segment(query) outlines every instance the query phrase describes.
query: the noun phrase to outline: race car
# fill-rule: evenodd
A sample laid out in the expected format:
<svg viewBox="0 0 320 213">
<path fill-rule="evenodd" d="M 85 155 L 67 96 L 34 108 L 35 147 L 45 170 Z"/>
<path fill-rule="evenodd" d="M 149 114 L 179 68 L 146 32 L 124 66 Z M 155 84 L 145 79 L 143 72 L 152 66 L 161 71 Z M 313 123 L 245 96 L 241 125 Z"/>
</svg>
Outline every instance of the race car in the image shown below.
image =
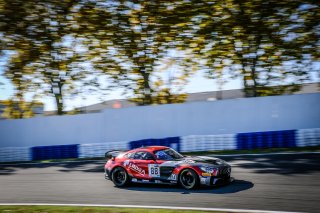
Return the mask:
<svg viewBox="0 0 320 213">
<path fill-rule="evenodd" d="M 112 180 L 116 187 L 123 187 L 127 185 L 131 182 L 144 183 L 175 184 L 179 184 L 186 189 L 194 189 L 201 185 L 212 186 L 230 182 L 232 181 L 231 174 L 231 166 L 221 159 L 217 158 L 202 156 L 191 157 L 182 155 L 170 147 L 162 146 L 150 146 L 139 148 L 124 152 L 120 151 L 110 151 L 105 154 L 107 161 L 104 167 L 105 173 L 105 178 Z"/>
</svg>

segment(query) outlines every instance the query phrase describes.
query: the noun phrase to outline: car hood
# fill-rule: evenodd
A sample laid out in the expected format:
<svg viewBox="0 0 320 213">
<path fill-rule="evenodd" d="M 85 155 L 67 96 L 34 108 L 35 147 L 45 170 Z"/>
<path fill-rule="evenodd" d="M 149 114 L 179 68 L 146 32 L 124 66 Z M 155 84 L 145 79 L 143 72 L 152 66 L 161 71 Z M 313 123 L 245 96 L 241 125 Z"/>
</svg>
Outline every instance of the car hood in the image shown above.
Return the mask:
<svg viewBox="0 0 320 213">
<path fill-rule="evenodd" d="M 230 166 L 228 163 L 218 158 L 205 156 L 189 156 L 178 160 L 172 161 L 167 161 L 160 165 L 163 166 L 173 166 L 186 165 L 184 164 L 195 166 L 206 166 L 217 167 Z"/>
</svg>

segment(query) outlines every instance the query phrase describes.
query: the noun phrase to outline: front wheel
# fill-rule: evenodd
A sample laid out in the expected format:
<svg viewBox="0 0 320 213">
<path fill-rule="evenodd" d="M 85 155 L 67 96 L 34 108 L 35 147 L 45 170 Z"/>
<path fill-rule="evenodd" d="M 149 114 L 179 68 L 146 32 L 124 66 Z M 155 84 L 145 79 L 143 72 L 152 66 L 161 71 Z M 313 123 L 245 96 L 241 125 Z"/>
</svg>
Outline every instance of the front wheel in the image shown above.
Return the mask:
<svg viewBox="0 0 320 213">
<path fill-rule="evenodd" d="M 199 179 L 196 173 L 191 169 L 186 169 L 182 171 L 179 176 L 179 182 L 182 187 L 186 189 L 192 189 L 196 188 L 199 184 Z"/>
<path fill-rule="evenodd" d="M 121 167 L 119 167 L 115 168 L 112 172 L 112 180 L 114 184 L 118 187 L 122 187 L 128 185 L 128 184 L 130 181 L 130 179 L 126 171 Z"/>
</svg>

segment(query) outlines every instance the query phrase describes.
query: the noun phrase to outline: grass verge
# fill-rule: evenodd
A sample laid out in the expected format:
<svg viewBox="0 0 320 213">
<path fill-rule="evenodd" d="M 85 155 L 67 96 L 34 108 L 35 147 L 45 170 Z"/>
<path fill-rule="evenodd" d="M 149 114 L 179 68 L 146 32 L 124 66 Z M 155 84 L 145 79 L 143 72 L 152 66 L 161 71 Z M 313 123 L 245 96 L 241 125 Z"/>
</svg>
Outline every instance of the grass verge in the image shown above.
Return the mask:
<svg viewBox="0 0 320 213">
<path fill-rule="evenodd" d="M 87 207 L 65 206 L 21 206 L 9 205 L 7 206 L 0 206 L 0 212 L 3 213 L 143 213 L 179 213 L 177 212 L 186 213 L 201 213 L 208 212 L 210 211 L 205 211 L 183 210 L 160 209 L 154 209 L 132 208 L 124 208 L 102 207 Z M 209 212 L 213 213 L 213 211 Z"/>
</svg>

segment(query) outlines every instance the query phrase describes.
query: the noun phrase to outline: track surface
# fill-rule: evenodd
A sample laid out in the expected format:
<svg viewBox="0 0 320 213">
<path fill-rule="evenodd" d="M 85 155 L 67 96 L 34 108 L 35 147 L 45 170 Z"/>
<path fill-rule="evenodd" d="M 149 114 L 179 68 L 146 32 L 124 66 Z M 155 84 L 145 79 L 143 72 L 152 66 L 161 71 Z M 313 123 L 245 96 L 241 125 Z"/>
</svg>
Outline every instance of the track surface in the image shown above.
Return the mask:
<svg viewBox="0 0 320 213">
<path fill-rule="evenodd" d="M 67 203 L 100 204 L 146 205 L 165 206 L 175 206 L 221 208 L 247 209 L 266 210 L 311 212 L 320 212 L 320 154 L 300 154 L 296 155 L 277 155 L 221 157 L 230 162 L 233 167 L 233 172 L 232 176 L 236 178 L 236 181 L 226 186 L 215 188 L 202 188 L 198 190 L 187 191 L 175 186 L 161 185 L 135 185 L 125 188 L 116 188 L 111 181 L 106 181 L 103 176 L 103 161 L 20 165 L 0 165 L 0 203 Z"/>
</svg>

